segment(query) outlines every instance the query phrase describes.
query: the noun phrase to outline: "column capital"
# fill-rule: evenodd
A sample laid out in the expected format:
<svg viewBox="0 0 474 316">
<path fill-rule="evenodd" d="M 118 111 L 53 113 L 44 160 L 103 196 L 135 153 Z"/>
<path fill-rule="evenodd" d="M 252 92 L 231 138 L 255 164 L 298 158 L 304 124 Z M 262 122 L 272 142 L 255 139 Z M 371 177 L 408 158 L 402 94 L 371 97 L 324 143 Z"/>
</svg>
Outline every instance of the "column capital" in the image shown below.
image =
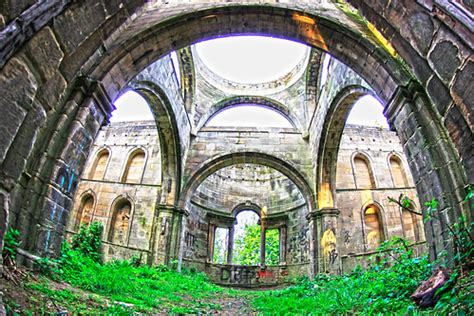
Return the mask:
<svg viewBox="0 0 474 316">
<path fill-rule="evenodd" d="M 177 214 L 187 216 L 185 217 L 189 216 L 189 212 L 186 210 L 180 207 L 175 205 L 163 204 L 158 204 L 157 207 L 157 209 L 161 212 L 159 213 L 163 212 L 173 214 Z"/>
<path fill-rule="evenodd" d="M 310 221 L 313 220 L 323 217 L 328 217 L 333 216 L 337 217 L 340 213 L 340 210 L 336 208 L 321 208 L 323 209 L 313 210 L 306 215 L 306 219 Z"/>
</svg>

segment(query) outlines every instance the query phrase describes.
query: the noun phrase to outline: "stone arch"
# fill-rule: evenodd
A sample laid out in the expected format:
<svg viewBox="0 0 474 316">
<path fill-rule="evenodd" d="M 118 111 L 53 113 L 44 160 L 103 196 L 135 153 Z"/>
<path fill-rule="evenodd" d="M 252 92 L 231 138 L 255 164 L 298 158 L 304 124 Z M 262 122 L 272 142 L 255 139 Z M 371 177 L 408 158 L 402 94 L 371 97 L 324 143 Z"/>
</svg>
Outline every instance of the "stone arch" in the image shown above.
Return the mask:
<svg viewBox="0 0 474 316">
<path fill-rule="evenodd" d="M 372 160 L 368 154 L 362 151 L 358 151 L 353 153 L 351 158 L 352 170 L 354 178 L 354 182 L 356 186 L 356 188 L 361 189 L 374 189 L 378 187 L 378 183 L 373 170 L 373 164 Z M 368 180 L 363 181 L 359 178 L 365 177 L 364 173 L 367 173 Z"/>
<path fill-rule="evenodd" d="M 382 242 L 387 238 L 386 221 L 384 218 L 383 208 L 378 202 L 372 201 L 368 201 L 362 205 L 361 210 L 361 217 L 362 229 L 364 244 L 364 248 L 368 247 L 371 249 L 375 248 Z"/>
<path fill-rule="evenodd" d="M 387 160 L 387 161 L 391 176 L 394 187 L 401 186 L 408 187 L 409 185 L 408 174 L 407 176 L 405 165 L 403 160 L 398 153 L 394 152 L 393 152 L 388 155 Z"/>
<path fill-rule="evenodd" d="M 94 162 L 89 173 L 89 179 L 98 180 L 103 180 L 107 171 L 108 165 L 110 161 L 111 156 L 111 152 L 109 148 L 105 147 L 102 147 L 92 156 L 96 158 L 94 158 Z M 97 169 L 98 168 L 103 168 L 103 169 L 99 175 Z M 102 160 L 105 159 L 105 161 Z M 106 156 L 105 158 L 103 157 Z"/>
<path fill-rule="evenodd" d="M 128 243 L 130 232 L 134 211 L 134 201 L 127 195 L 121 195 L 116 198 L 112 203 L 110 213 L 110 220 L 108 226 L 107 237 L 107 241 L 111 243 L 122 245 L 126 245 Z"/>
<path fill-rule="evenodd" d="M 2 41 L 0 60 L 7 83 L 8 93 L 5 98 L 21 94 L 26 100 L 11 112 L 18 119 L 10 124 L 11 138 L 0 151 L 6 154 L 1 168 L 7 178 L 2 184 L 9 199 L 13 189 L 8 183 L 22 179 L 29 182 L 27 190 L 40 186 L 45 187 L 53 174 L 54 163 L 44 157 L 43 152 L 65 147 L 64 141 L 51 138 L 57 125 L 67 135 L 73 135 L 73 128 L 62 121 L 60 116 L 46 117 L 45 110 L 54 106 L 58 113 L 69 113 L 79 125 L 82 113 L 76 113 L 78 108 L 89 107 L 96 112 L 98 125 L 103 124 L 111 108 L 107 101 L 113 98 L 130 79 L 151 62 L 175 48 L 183 47 L 200 39 L 236 34 L 268 34 L 301 41 L 328 52 L 352 68 L 368 81 L 380 98 L 388 104 L 386 112 L 397 131 L 405 131 L 402 141 L 420 149 L 418 156 L 424 157 L 432 172 L 423 173 L 413 161 L 410 166 L 416 178 L 420 175 L 419 188 L 423 202 L 439 196 L 439 192 L 424 188 L 438 188 L 445 193 L 440 207 L 446 220 L 436 227 L 432 234 L 436 248 L 432 256 L 450 244 L 445 223 L 456 221 L 461 212 L 472 222 L 472 211 L 463 203 L 463 189 L 474 177 L 470 140 L 472 136 L 472 104 L 468 86 L 474 64 L 468 55 L 472 52 L 472 37 L 468 27 L 457 14 L 437 3 L 430 6 L 413 2 L 398 3 L 350 0 L 370 22 L 377 26 L 414 71 L 421 84 L 415 82 L 381 46 L 361 35 L 367 30 L 344 18 L 341 12 L 339 22 L 329 19 L 309 3 L 276 4 L 262 6 L 259 1 L 250 2 L 245 5 L 226 4 L 216 8 L 214 3 L 203 4 L 198 7 L 179 3 L 180 10 L 158 14 L 154 11 L 149 12 L 143 2 L 119 3 L 102 6 L 93 13 L 84 2 L 62 3 L 39 3 L 15 17 L 8 11 L 9 23 L 2 32 L 7 40 Z M 440 67 L 429 52 L 431 46 L 437 45 L 437 40 L 433 40 L 440 22 L 457 45 L 464 47 L 457 57 L 461 66 L 451 80 L 451 86 L 439 79 L 435 70 Z M 40 54 L 24 55 L 18 50 L 28 51 L 37 46 L 35 42 L 53 43 Z M 33 213 L 42 197 L 35 193 L 27 217 L 36 218 Z M 87 28 L 71 38 L 69 28 Z M 147 13 L 164 20 L 146 22 L 150 17 Z M 422 29 L 422 35 L 418 37 L 411 29 Z M 38 126 L 44 122 L 49 127 L 40 131 Z M 28 174 L 41 173 L 41 177 L 29 178 Z M 27 144 L 16 142 L 16 138 L 27 139 Z M 409 159 L 416 160 L 415 154 L 409 151 Z M 46 65 L 39 60 L 41 56 L 49 61 Z M 305 7 L 305 13 L 291 8 Z M 25 227 L 32 227 L 37 223 L 23 223 Z M 10 166 L 22 156 L 23 162 Z M 54 18 L 54 25 L 44 27 Z M 450 17 L 461 23 L 450 23 Z M 176 8 L 173 1 L 167 8 Z M 82 169 L 80 165 L 76 167 L 79 175 Z M 31 73 L 40 73 L 37 79 Z M 408 9 L 396 6 L 408 5 Z M 35 65 L 45 66 L 37 70 Z M 164 8 L 149 6 L 157 10 Z"/>
<path fill-rule="evenodd" d="M 162 182 L 163 188 L 160 203 L 172 205 L 176 205 L 179 195 L 182 167 L 181 154 L 182 156 L 181 145 L 176 118 L 172 107 L 164 91 L 157 85 L 151 82 L 145 81 L 134 81 L 129 86 L 142 96 L 148 103 L 155 117 L 160 143 L 162 167 Z"/>
<path fill-rule="evenodd" d="M 76 232 L 79 228 L 82 223 L 82 221 L 86 207 L 88 207 L 90 212 L 90 218 L 87 224 L 88 224 L 92 221 L 94 213 L 97 203 L 97 197 L 95 193 L 91 188 L 81 194 L 80 199 L 80 203 L 74 216 L 72 216 L 71 227 L 70 225 L 72 231 Z"/>
<path fill-rule="evenodd" d="M 261 210 L 262 208 L 258 205 L 249 201 L 246 202 L 237 204 L 233 209 L 231 213 L 231 217 L 235 217 L 241 212 L 247 210 L 255 212 L 260 218 L 261 216 Z"/>
<path fill-rule="evenodd" d="M 181 89 L 184 100 L 185 108 L 189 111 L 193 105 L 196 89 L 196 82 L 195 69 L 192 51 L 188 46 L 177 51 L 178 58 L 180 65 L 181 85 Z"/>
<path fill-rule="evenodd" d="M 216 104 L 212 105 L 208 112 L 202 117 L 196 127 L 197 131 L 200 129 L 214 117 L 221 112 L 225 110 L 236 106 L 250 104 L 254 104 L 274 110 L 280 114 L 284 117 L 296 128 L 301 131 L 303 131 L 303 126 L 299 119 L 292 112 L 287 106 L 277 101 L 267 97 L 257 96 L 237 96 L 222 100 Z"/>
<path fill-rule="evenodd" d="M 374 96 L 373 92 L 365 87 L 353 85 L 344 88 L 336 95 L 331 104 L 327 114 L 327 118 L 323 126 L 321 138 L 318 151 L 317 178 L 318 206 L 321 208 L 333 208 L 336 204 L 335 198 L 336 182 L 336 170 L 339 147 L 346 121 L 351 109 L 357 100 L 365 95 L 370 95 Z"/>
<path fill-rule="evenodd" d="M 143 158 L 139 157 L 141 161 L 137 161 L 142 165 L 140 166 L 141 170 L 138 174 L 134 175 L 133 183 L 142 183 L 143 176 L 148 158 L 148 153 L 146 148 L 141 147 L 134 148 L 130 150 L 125 161 L 123 169 L 121 173 L 121 182 L 125 182 L 128 183 L 130 178 L 130 171 L 133 166 L 132 165 L 137 163 L 136 158 L 139 156 L 143 156 Z"/>
<path fill-rule="evenodd" d="M 180 208 L 185 208 L 198 186 L 210 175 L 218 170 L 231 165 L 243 163 L 251 163 L 264 165 L 275 169 L 283 174 L 293 181 L 302 193 L 310 210 L 316 209 L 316 202 L 314 199 L 314 195 L 310 185 L 302 174 L 290 164 L 278 158 L 267 154 L 256 152 L 237 152 L 233 153 L 222 155 L 205 162 L 192 174 L 184 184 L 179 204 Z"/>
</svg>

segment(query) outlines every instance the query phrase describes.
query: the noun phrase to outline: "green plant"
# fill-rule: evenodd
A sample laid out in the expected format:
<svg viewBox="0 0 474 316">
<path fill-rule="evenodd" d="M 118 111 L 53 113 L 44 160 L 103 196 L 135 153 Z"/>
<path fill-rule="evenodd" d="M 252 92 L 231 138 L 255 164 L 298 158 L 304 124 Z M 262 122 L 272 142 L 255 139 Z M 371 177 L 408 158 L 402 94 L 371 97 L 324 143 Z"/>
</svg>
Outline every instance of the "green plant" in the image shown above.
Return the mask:
<svg viewBox="0 0 474 316">
<path fill-rule="evenodd" d="M 80 229 L 77 235 L 73 235 L 71 242 L 71 249 L 76 250 L 80 252 L 85 256 L 90 258 L 98 263 L 102 262 L 101 248 L 102 244 L 101 238 L 103 229 L 103 225 L 99 222 L 92 222 L 89 226 L 81 225 Z"/>
<path fill-rule="evenodd" d="M 19 239 L 20 235 L 20 234 L 19 230 L 14 229 L 10 227 L 7 231 L 4 238 L 4 244 L 2 254 L 3 261 L 7 264 L 8 264 L 12 265 L 15 259 L 16 259 L 17 249 L 20 243 Z"/>
</svg>

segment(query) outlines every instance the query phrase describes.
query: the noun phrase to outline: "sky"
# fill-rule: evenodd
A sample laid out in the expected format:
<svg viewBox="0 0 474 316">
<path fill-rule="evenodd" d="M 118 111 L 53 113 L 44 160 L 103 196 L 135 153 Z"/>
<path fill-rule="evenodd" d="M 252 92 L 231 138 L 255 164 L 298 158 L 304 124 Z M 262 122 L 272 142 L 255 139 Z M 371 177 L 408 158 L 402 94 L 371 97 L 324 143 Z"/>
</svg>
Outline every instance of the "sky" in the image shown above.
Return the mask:
<svg viewBox="0 0 474 316">
<path fill-rule="evenodd" d="M 295 42 L 269 37 L 247 36 L 242 36 L 238 37 L 229 37 L 200 42 L 195 45 L 199 57 L 211 71 L 228 80 L 241 83 L 259 83 L 272 81 L 281 78 L 292 70 L 302 59 L 308 52 L 308 46 Z"/>
<path fill-rule="evenodd" d="M 307 46 L 293 42 L 274 38 L 250 36 L 217 39 L 199 43 L 196 46 L 199 56 L 212 71 L 230 80 L 243 83 L 252 83 L 265 82 L 280 78 L 294 68 L 307 52 Z M 231 108 L 219 113 L 208 122 L 208 126 L 220 126 L 293 127 L 281 114 L 272 110 L 256 106 L 242 106 Z M 128 91 L 114 102 L 117 110 L 113 112 L 111 122 L 147 120 L 152 120 L 153 116 L 145 100 L 139 95 L 132 91 Z M 357 101 L 350 114 L 347 123 L 388 128 L 386 120 L 382 113 L 383 107 L 373 96 L 364 96 Z"/>
</svg>

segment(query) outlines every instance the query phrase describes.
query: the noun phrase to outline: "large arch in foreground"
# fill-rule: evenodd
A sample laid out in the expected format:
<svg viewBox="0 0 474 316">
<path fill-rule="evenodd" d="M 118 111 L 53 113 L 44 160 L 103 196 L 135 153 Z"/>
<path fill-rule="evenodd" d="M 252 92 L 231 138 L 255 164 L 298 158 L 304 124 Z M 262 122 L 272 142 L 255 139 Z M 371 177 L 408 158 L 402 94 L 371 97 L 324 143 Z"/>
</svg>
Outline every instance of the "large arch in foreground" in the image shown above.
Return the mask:
<svg viewBox="0 0 474 316">
<path fill-rule="evenodd" d="M 416 3 L 407 3 L 407 8 L 395 8 L 390 4 L 354 0 L 349 1 L 361 7 L 363 15 L 381 29 L 414 72 L 413 77 L 380 44 L 363 35 L 371 34 L 368 29 L 352 21 L 341 11 L 321 10 L 318 3 L 296 1 L 288 7 L 284 4 L 261 5 L 257 0 L 244 5 L 207 3 L 196 6 L 171 1 L 166 5 L 135 2 L 124 5 L 110 4 L 95 6 L 82 2 L 69 3 L 60 1 L 36 4 L 22 13 L 21 28 L 14 14 L 6 19 L 10 23 L 2 32 L 0 83 L 6 90 L 0 101 L 5 114 L 1 121 L 3 139 L 1 145 L 1 188 L 0 231 L 5 231 L 10 208 L 13 215 L 14 225 L 24 227 L 23 236 L 32 236 L 27 247 L 35 252 L 54 253 L 58 251 L 74 188 L 74 181 L 64 188 L 56 176 L 66 174 L 71 180 L 82 173 L 84 161 L 100 125 L 105 123 L 112 109 L 111 102 L 131 79 L 152 62 L 173 50 L 203 39 L 240 34 L 261 34 L 296 40 L 327 52 L 355 70 L 370 84 L 377 95 L 387 105 L 386 112 L 392 125 L 398 131 L 407 153 L 414 176 L 419 179 L 417 186 L 422 202 L 442 196 L 440 207 L 443 219 L 434 231 L 432 245 L 435 254 L 450 245 L 449 239 L 444 238 L 448 223 L 455 222 L 462 211 L 472 222 L 472 211 L 464 202 L 464 188 L 474 177 L 471 142 L 472 132 L 472 88 L 468 84 L 473 71 L 472 52 L 472 38 L 458 13 L 448 11 L 449 16 L 461 22 L 452 26 L 434 7 L 447 11 L 440 3 L 427 6 Z M 454 66 L 446 69 L 438 57 L 448 48 Z M 411 33 L 405 36 L 412 26 L 421 31 L 421 36 Z M 416 161 L 424 161 L 426 166 L 419 166 Z"/>
</svg>

